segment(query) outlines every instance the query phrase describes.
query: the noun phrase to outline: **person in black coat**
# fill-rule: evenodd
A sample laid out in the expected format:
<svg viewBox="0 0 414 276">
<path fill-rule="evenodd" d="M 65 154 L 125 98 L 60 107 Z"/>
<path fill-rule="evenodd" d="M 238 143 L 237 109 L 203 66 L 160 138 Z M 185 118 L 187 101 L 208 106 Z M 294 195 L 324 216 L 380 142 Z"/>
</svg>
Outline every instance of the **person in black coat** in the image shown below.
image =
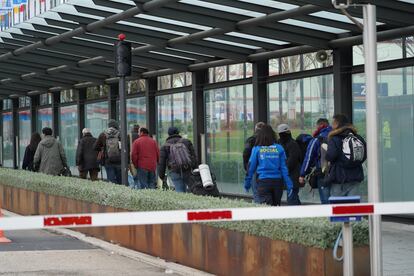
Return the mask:
<svg viewBox="0 0 414 276">
<path fill-rule="evenodd" d="M 95 150 L 94 145 L 97 139 L 92 136 L 91 132 L 88 128 L 84 128 L 82 131 L 83 136 L 78 145 L 76 155 L 76 165 L 78 166 L 79 172 L 81 178 L 86 179 L 89 171 L 90 180 L 94 181 L 98 178 L 99 167 L 97 159 L 97 153 Z"/>
<path fill-rule="evenodd" d="M 349 122 L 346 116 L 342 114 L 338 114 L 333 117 L 333 124 L 332 122 L 333 130 L 329 133 L 328 140 L 328 147 L 326 155 L 326 160 L 330 162 L 329 170 L 327 180 L 331 185 L 331 196 L 347 196 L 360 195 L 359 188 L 360 182 L 364 181 L 364 174 L 362 165 L 366 158 L 366 142 L 362 137 L 358 135 L 355 127 L 351 124 Z M 350 162 L 345 155 L 343 151 L 343 142 L 345 138 L 350 136 L 350 135 L 357 138 L 363 145 L 363 157 L 361 153 L 362 160 L 357 162 Z"/>
<path fill-rule="evenodd" d="M 22 169 L 32 171 L 35 169 L 33 163 L 35 153 L 39 143 L 40 143 L 41 139 L 41 137 L 39 133 L 36 132 L 32 134 L 29 145 L 27 146 L 25 151 L 22 165 Z"/>
<path fill-rule="evenodd" d="M 248 169 L 248 165 L 252 150 L 256 143 L 256 138 L 258 133 L 262 128 L 266 124 L 262 122 L 258 122 L 255 126 L 255 130 L 253 135 L 246 139 L 244 148 L 243 153 L 243 162 L 244 168 L 247 174 Z M 257 203 L 260 203 L 259 197 L 258 197 L 256 181 L 255 175 L 252 179 L 252 183 L 251 183 L 253 194 L 253 201 Z"/>
<path fill-rule="evenodd" d="M 296 141 L 292 137 L 290 129 L 287 124 L 280 124 L 277 128 L 278 133 L 280 138 L 279 142 L 283 147 L 286 153 L 287 160 L 286 161 L 289 173 L 289 175 L 293 182 L 293 187 L 291 195 L 287 199 L 288 205 L 302 205 L 298 194 L 301 187 L 304 187 L 299 182 L 300 171 L 302 159 L 302 153 L 300 147 Z"/>
</svg>

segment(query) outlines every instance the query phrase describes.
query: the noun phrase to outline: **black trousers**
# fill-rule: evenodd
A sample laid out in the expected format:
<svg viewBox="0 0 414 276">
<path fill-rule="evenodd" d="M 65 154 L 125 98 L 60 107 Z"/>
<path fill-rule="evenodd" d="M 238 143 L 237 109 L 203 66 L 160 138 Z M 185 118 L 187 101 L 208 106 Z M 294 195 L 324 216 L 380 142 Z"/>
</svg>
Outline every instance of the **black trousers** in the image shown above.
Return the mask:
<svg viewBox="0 0 414 276">
<path fill-rule="evenodd" d="M 268 179 L 264 180 L 258 180 L 257 184 L 257 188 L 259 200 L 261 204 L 265 204 L 273 206 L 280 206 L 284 188 L 283 181 L 280 179 Z"/>
</svg>

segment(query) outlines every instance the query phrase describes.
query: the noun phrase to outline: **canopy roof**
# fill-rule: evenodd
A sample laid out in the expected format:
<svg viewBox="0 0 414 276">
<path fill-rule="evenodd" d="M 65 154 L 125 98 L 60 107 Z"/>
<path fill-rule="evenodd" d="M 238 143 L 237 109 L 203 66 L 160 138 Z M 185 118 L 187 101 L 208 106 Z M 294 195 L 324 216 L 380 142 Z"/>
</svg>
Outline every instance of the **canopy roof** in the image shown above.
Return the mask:
<svg viewBox="0 0 414 276">
<path fill-rule="evenodd" d="M 331 0 L 187 0 L 131 0 L 78 0 L 63 4 L 39 16 L 0 33 L 0 94 L 5 96 L 34 94 L 106 83 L 117 82 L 113 72 L 113 45 L 119 33 L 124 33 L 133 46 L 133 78 L 142 78 L 178 72 L 199 70 L 210 67 L 243 62 L 249 62 L 316 51 L 322 49 L 333 49 L 362 43 L 362 30 L 340 11 L 332 7 Z M 414 0 L 374 0 L 377 6 L 378 30 L 378 40 L 386 40 L 411 35 L 414 31 L 412 16 L 414 12 Z M 362 8 L 357 6 L 350 8 L 346 11 L 362 23 Z"/>
</svg>

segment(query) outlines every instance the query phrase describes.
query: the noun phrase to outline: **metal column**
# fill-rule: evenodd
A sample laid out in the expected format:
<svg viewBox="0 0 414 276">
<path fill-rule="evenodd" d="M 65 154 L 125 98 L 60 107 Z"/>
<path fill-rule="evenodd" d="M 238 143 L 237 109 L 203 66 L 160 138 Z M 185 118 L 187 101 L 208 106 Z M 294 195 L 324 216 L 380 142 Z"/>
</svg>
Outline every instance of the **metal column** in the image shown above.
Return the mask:
<svg viewBox="0 0 414 276">
<path fill-rule="evenodd" d="M 352 46 L 347 47 L 339 48 L 333 50 L 333 57 L 334 61 L 333 66 L 334 90 L 334 107 L 335 113 L 339 113 L 344 114 L 348 117 L 351 122 L 353 121 L 353 112 L 352 103 L 353 99 L 352 90 L 352 71 L 353 57 Z"/>
<path fill-rule="evenodd" d="M 376 20 L 376 9 L 375 5 L 368 4 L 363 6 L 364 30 L 363 36 L 364 44 L 365 64 L 366 86 L 366 127 L 367 131 L 368 177 L 368 199 L 370 203 L 380 202 L 380 188 L 378 142 L 378 121 L 377 98 L 377 43 Z M 371 275 L 382 276 L 382 259 L 381 236 L 381 216 L 374 215 L 369 217 L 370 229 L 370 242 L 371 264 Z"/>
<path fill-rule="evenodd" d="M 18 114 L 19 102 L 19 98 L 13 98 L 12 101 L 12 122 L 13 142 L 13 168 L 18 170 L 19 166 L 19 155 L 18 151 L 19 147 L 19 121 Z"/>
<path fill-rule="evenodd" d="M 86 127 L 85 114 L 85 110 L 86 92 L 86 88 L 81 88 L 83 89 L 79 89 L 78 94 L 78 100 L 77 105 L 78 113 L 78 117 L 79 135 L 78 133 L 79 141 L 82 137 L 82 129 Z"/>
<path fill-rule="evenodd" d="M 39 100 L 40 96 L 39 95 L 35 95 L 30 97 L 31 101 L 30 105 L 31 123 L 31 133 L 37 132 L 37 122 L 38 118 L 37 109 L 39 105 Z"/>
<path fill-rule="evenodd" d="M 119 106 L 121 122 L 120 126 L 121 138 L 121 168 L 122 184 L 128 186 L 128 157 L 129 153 L 127 131 L 127 123 L 126 100 L 125 79 L 124 75 L 119 78 L 119 96 L 120 94 Z"/>
<path fill-rule="evenodd" d="M 255 123 L 259 122 L 263 122 L 267 123 L 269 118 L 268 117 L 268 104 L 267 89 L 267 85 L 266 80 L 269 74 L 269 67 L 268 60 L 264 60 L 262 61 L 258 61 L 253 64 L 253 103 L 254 111 L 253 109 L 254 117 L 254 121 Z"/>
<path fill-rule="evenodd" d="M 118 121 L 117 106 L 117 101 L 119 92 L 119 88 L 118 85 L 115 84 L 110 86 L 110 91 L 108 96 L 109 110 L 109 119 L 112 119 Z"/>
<path fill-rule="evenodd" d="M 59 111 L 60 99 L 60 91 L 58 92 L 54 92 L 52 95 L 52 119 L 53 133 L 56 138 L 58 138 L 60 134 L 59 135 L 60 121 L 59 119 L 60 115 Z"/>
<path fill-rule="evenodd" d="M 146 101 L 146 122 L 148 130 L 151 136 L 156 134 L 156 108 L 155 97 L 155 93 L 157 90 L 157 77 L 153 77 L 146 79 L 146 89 L 145 93 Z"/>
<path fill-rule="evenodd" d="M 203 89 L 208 80 L 208 70 L 202 70 L 200 71 L 196 71 L 192 73 L 192 81 L 193 119 L 193 140 L 194 146 L 199 162 L 202 162 L 203 151 L 204 151 L 202 143 L 203 136 L 205 133 L 205 106 L 204 91 Z"/>
<path fill-rule="evenodd" d="M 351 222 L 344 222 L 343 225 L 342 229 L 343 237 L 343 275 L 346 276 L 353 276 L 354 274 L 353 249 L 353 242 L 352 227 L 350 223 Z"/>
</svg>

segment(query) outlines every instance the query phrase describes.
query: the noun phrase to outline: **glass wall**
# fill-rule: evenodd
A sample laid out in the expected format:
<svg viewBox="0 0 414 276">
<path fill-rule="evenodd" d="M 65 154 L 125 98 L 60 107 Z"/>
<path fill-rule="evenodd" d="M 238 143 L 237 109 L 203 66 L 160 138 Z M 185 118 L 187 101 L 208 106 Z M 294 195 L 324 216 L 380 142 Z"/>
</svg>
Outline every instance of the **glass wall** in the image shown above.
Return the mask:
<svg viewBox="0 0 414 276">
<path fill-rule="evenodd" d="M 12 129 L 12 113 L 10 112 L 6 112 L 2 114 L 3 126 L 3 138 L 2 159 L 3 157 L 2 163 L 3 167 L 13 167 L 13 138 L 14 140 Z"/>
<path fill-rule="evenodd" d="M 43 109 L 38 109 L 37 128 L 37 130 L 40 134 L 44 127 L 49 127 L 53 129 L 52 118 L 52 108 L 41 108 Z"/>
<path fill-rule="evenodd" d="M 86 127 L 91 129 L 92 134 L 94 137 L 98 137 L 100 133 L 107 129 L 107 125 L 109 116 L 108 103 L 106 102 L 100 102 L 98 103 L 91 103 L 86 105 L 85 110 L 86 114 L 85 116 L 86 124 L 85 122 Z"/>
<path fill-rule="evenodd" d="M 213 171 L 216 175 L 220 190 L 221 192 L 243 194 L 243 185 L 245 174 L 242 157 L 245 140 L 253 133 L 253 99 L 252 84 L 216 89 L 205 91 L 206 117 L 206 135 L 207 161 Z"/>
<path fill-rule="evenodd" d="M 60 107 L 60 141 L 65 151 L 66 157 L 72 173 L 77 174 L 79 173 L 76 167 L 76 151 L 78 143 L 79 128 L 78 123 L 78 110 L 77 105 L 72 105 L 68 106 Z"/>
<path fill-rule="evenodd" d="M 128 131 L 132 130 L 133 125 L 137 124 L 141 126 L 146 126 L 146 99 L 145 97 L 141 97 L 139 98 L 135 98 L 127 99 L 127 119 Z"/>
<path fill-rule="evenodd" d="M 23 160 L 26 147 L 30 142 L 31 134 L 31 117 L 30 110 L 22 110 L 24 111 L 19 111 L 18 116 L 19 114 L 19 161 L 20 167 L 21 167 Z"/>
<path fill-rule="evenodd" d="M 168 136 L 168 128 L 172 126 L 176 127 L 180 130 L 180 134 L 185 138 L 192 140 L 193 136 L 193 129 L 192 124 L 193 124 L 192 95 L 190 91 L 181 93 L 159 96 L 156 97 L 157 111 L 157 133 L 156 133 L 159 144 L 163 144 Z"/>
<path fill-rule="evenodd" d="M 407 67 L 381 71 L 379 71 L 378 82 L 379 134 L 380 165 L 382 184 L 381 188 L 383 201 L 407 201 L 414 200 L 414 187 L 411 182 L 414 177 L 413 162 L 414 164 L 414 119 L 413 115 L 414 105 L 414 67 Z M 364 136 L 366 132 L 365 115 L 365 82 L 364 74 L 355 74 L 353 77 L 353 104 L 355 123 Z"/>
<path fill-rule="evenodd" d="M 269 121 L 273 128 L 282 123 L 286 123 L 291 127 L 293 136 L 295 137 L 302 133 L 310 133 L 314 130 L 316 121 L 321 117 L 332 118 L 334 111 L 333 75 L 324 75 L 307 78 L 285 81 L 268 84 Z"/>
</svg>

